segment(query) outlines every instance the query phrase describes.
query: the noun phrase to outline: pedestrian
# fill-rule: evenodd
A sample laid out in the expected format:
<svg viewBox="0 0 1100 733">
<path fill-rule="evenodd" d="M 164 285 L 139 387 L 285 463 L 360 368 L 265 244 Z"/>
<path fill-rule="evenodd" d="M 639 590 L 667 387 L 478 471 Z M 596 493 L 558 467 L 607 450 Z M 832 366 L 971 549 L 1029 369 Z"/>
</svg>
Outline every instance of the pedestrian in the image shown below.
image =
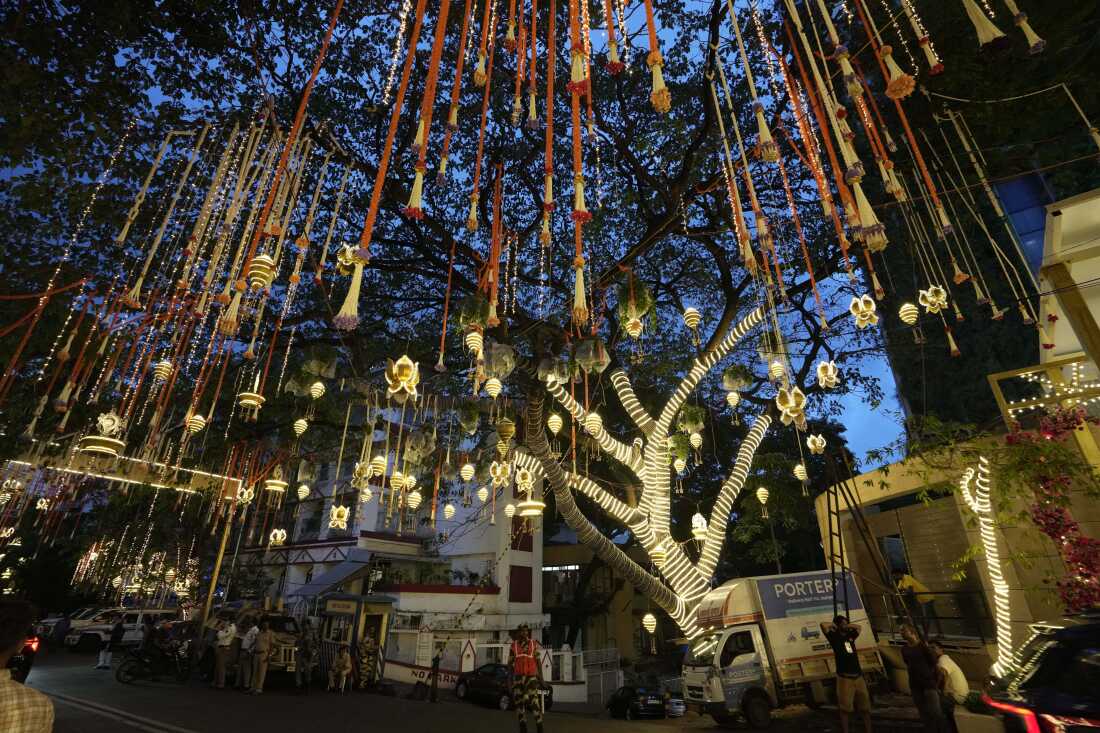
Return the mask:
<svg viewBox="0 0 1100 733">
<path fill-rule="evenodd" d="M 928 644 L 936 663 L 937 680 L 941 698 L 941 707 L 951 733 L 957 733 L 957 727 L 954 715 L 956 705 L 963 703 L 969 694 L 969 687 L 965 675 L 955 661 L 945 653 L 940 641 L 934 640 Z"/>
<path fill-rule="evenodd" d="M 59 649 L 63 647 L 64 641 L 71 627 L 71 618 L 67 615 L 63 615 L 54 626 L 51 634 L 50 643 L 51 646 L 55 645 Z"/>
<path fill-rule="evenodd" d="M 25 601 L 5 599 L 0 601 L 0 731 L 7 733 L 52 733 L 54 724 L 54 713 L 53 704 L 47 696 L 13 680 L 7 666 L 10 659 L 22 650 L 34 619 L 34 611 L 31 605 Z"/>
<path fill-rule="evenodd" d="M 543 708 L 540 694 L 543 682 L 541 666 L 538 662 L 539 643 L 531 638 L 530 628 L 524 623 L 517 628 L 510 650 L 510 664 L 513 676 L 513 698 L 518 718 L 520 733 L 527 733 L 527 712 L 532 713 L 535 720 L 537 733 L 543 733 Z"/>
<path fill-rule="evenodd" d="M 304 693 L 308 695 L 312 676 L 312 667 L 315 654 L 315 646 L 309 619 L 304 619 L 296 641 L 295 677 L 296 685 Z"/>
<path fill-rule="evenodd" d="M 924 635 L 929 634 L 929 625 L 931 621 L 935 622 L 937 634 L 943 634 L 940 620 L 935 609 L 935 597 L 927 587 L 913 576 L 900 569 L 895 569 L 892 573 L 896 588 L 902 595 L 910 611 L 920 623 Z"/>
<path fill-rule="evenodd" d="M 215 644 L 215 671 L 214 688 L 223 689 L 225 685 L 226 671 L 232 645 L 236 635 L 236 624 L 230 620 L 220 622 L 216 635 Z"/>
<path fill-rule="evenodd" d="M 235 688 L 247 691 L 251 689 L 251 675 L 253 663 L 253 650 L 256 637 L 259 631 L 254 619 L 249 618 L 242 621 L 241 628 L 245 630 L 240 637 L 240 647 L 238 655 L 235 682 Z"/>
<path fill-rule="evenodd" d="M 328 691 L 344 692 L 345 684 L 352 668 L 352 660 L 348 645 L 342 643 L 329 671 Z"/>
<path fill-rule="evenodd" d="M 364 637 L 359 644 L 359 666 L 360 670 L 359 683 L 360 689 L 365 689 L 375 683 L 377 645 L 375 641 L 373 629 L 367 629 Z"/>
<path fill-rule="evenodd" d="M 262 694 L 266 676 L 269 660 L 274 648 L 274 634 L 267 620 L 262 620 L 253 647 L 253 669 L 251 694 L 257 695 Z"/>
<path fill-rule="evenodd" d="M 865 733 L 871 732 L 870 700 L 869 692 L 862 670 L 855 643 L 861 632 L 861 627 L 857 624 L 851 624 L 845 615 L 836 615 L 831 623 L 821 623 L 821 630 L 832 647 L 836 672 L 836 695 L 842 733 L 849 733 L 849 716 L 858 711 L 862 716 Z"/>
<path fill-rule="evenodd" d="M 911 696 L 920 716 L 925 731 L 929 733 L 944 733 L 948 730 L 942 707 L 936 681 L 936 661 L 927 645 L 921 638 L 916 629 L 911 625 L 903 624 L 900 632 L 906 644 L 901 647 L 901 653 L 907 669 Z"/>
<path fill-rule="evenodd" d="M 101 644 L 96 669 L 107 670 L 111 670 L 112 655 L 114 651 L 121 651 L 125 634 L 125 628 L 123 624 L 123 618 L 121 614 L 117 614 L 112 618 L 113 622 L 109 633 L 107 639 L 101 641 Z"/>
<path fill-rule="evenodd" d="M 433 703 L 438 703 L 438 680 L 441 661 L 442 649 L 438 649 L 433 656 L 431 664 L 431 684 L 430 688 L 429 701 Z"/>
<path fill-rule="evenodd" d="M 154 644 L 156 633 L 156 619 L 151 615 L 147 614 L 143 616 L 142 631 L 142 636 L 139 649 L 144 653 L 149 654 L 153 653 L 155 644 Z"/>
</svg>

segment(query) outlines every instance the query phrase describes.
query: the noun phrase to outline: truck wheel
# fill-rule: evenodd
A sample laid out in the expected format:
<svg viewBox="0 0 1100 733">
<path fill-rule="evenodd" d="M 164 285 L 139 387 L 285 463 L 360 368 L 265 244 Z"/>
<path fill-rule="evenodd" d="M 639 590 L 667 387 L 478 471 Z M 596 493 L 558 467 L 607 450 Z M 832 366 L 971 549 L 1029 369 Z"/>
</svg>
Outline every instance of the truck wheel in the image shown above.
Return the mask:
<svg viewBox="0 0 1100 733">
<path fill-rule="evenodd" d="M 727 715 L 715 714 L 711 716 L 719 726 L 723 728 L 732 729 L 737 727 L 737 721 L 735 717 Z"/>
<path fill-rule="evenodd" d="M 769 701 L 762 695 L 753 695 L 746 700 L 743 705 L 743 713 L 749 726 L 755 729 L 764 729 L 769 727 L 771 722 Z"/>
</svg>

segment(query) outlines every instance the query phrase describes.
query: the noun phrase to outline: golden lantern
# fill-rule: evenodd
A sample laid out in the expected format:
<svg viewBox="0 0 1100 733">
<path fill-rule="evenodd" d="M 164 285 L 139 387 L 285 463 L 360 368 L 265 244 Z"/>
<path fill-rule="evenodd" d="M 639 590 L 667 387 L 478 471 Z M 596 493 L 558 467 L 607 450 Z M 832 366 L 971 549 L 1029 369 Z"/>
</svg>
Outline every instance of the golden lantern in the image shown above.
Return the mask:
<svg viewBox="0 0 1100 733">
<path fill-rule="evenodd" d="M 795 465 L 793 472 L 794 476 L 800 481 L 804 482 L 808 480 L 808 474 L 804 464 L 800 463 Z"/>
<path fill-rule="evenodd" d="M 297 497 L 299 501 L 303 501 L 309 496 L 310 490 L 309 486 L 303 483 L 298 486 L 297 491 Z"/>
<path fill-rule="evenodd" d="M 202 431 L 206 425 L 206 420 L 201 414 L 193 414 L 186 420 L 186 427 L 189 433 L 196 434 Z"/>
<path fill-rule="evenodd" d="M 862 329 L 868 326 L 877 324 L 878 320 L 875 303 L 873 299 L 870 295 L 865 294 L 861 296 L 853 296 L 850 303 L 849 310 L 855 320 L 857 328 Z"/>
<path fill-rule="evenodd" d="M 664 541 L 660 541 L 653 549 L 650 553 L 651 561 L 659 568 L 663 567 L 667 557 Z"/>
<path fill-rule="evenodd" d="M 516 507 L 511 503 L 507 503 L 504 508 L 504 512 L 507 518 L 512 518 L 516 511 Z"/>
<path fill-rule="evenodd" d="M 603 428 L 602 419 L 597 412 L 590 412 L 584 419 L 584 427 L 589 434 L 594 435 L 598 433 Z"/>
<path fill-rule="evenodd" d="M 465 334 L 464 342 L 468 351 L 475 355 L 481 353 L 484 343 L 482 333 L 476 330 L 471 330 Z"/>
<path fill-rule="evenodd" d="M 806 444 L 811 453 L 819 455 L 825 452 L 826 440 L 821 434 L 810 434 L 806 440 Z"/>
<path fill-rule="evenodd" d="M 416 487 L 418 479 L 415 475 L 410 473 L 405 476 L 404 484 L 405 490 L 410 490 Z"/>
<path fill-rule="evenodd" d="M 768 518 L 767 502 L 770 494 L 766 488 L 761 487 L 756 490 L 755 495 L 761 506 L 761 516 L 764 518 Z"/>
<path fill-rule="evenodd" d="M 655 632 L 657 625 L 657 620 L 654 614 L 648 611 L 642 618 L 642 623 L 643 627 L 648 633 L 652 634 Z"/>
<path fill-rule="evenodd" d="M 823 389 L 830 389 L 836 387 L 839 382 L 839 371 L 834 361 L 821 360 L 816 367 L 816 375 L 819 386 Z"/>
<path fill-rule="evenodd" d="M 245 391 L 237 394 L 237 403 L 243 410 L 252 411 L 252 420 L 257 416 L 265 401 L 264 397 L 258 393 Z"/>
<path fill-rule="evenodd" d="M 444 519 L 449 520 L 453 518 L 455 514 L 455 506 L 451 503 L 447 503 L 443 509 L 443 515 Z"/>
<path fill-rule="evenodd" d="M 785 368 L 783 362 L 778 359 L 774 359 L 769 365 L 768 373 L 771 380 L 777 382 L 781 380 L 785 373 Z"/>
<path fill-rule="evenodd" d="M 275 268 L 275 262 L 271 256 L 264 254 L 260 254 L 253 257 L 247 272 L 247 278 L 250 286 L 253 291 L 258 291 L 269 286 L 274 278 Z"/>
<path fill-rule="evenodd" d="M 332 505 L 330 508 L 329 529 L 346 530 L 348 521 L 350 514 L 350 510 L 348 506 Z"/>
<path fill-rule="evenodd" d="M 368 486 L 362 489 L 360 493 L 359 499 L 361 503 L 367 503 L 372 499 L 373 495 L 372 489 Z"/>
<path fill-rule="evenodd" d="M 948 307 L 948 300 L 946 291 L 940 286 L 936 285 L 932 285 L 926 290 L 919 291 L 918 302 L 923 306 L 929 314 L 935 314 L 940 312 Z"/>
<path fill-rule="evenodd" d="M 402 472 L 394 470 L 390 477 L 390 486 L 394 491 L 398 491 L 402 489 L 405 483 L 405 478 Z"/>
<path fill-rule="evenodd" d="M 907 302 L 900 307 L 899 312 L 899 317 L 906 325 L 914 325 L 917 323 L 919 316 L 919 310 L 916 305 Z"/>
<path fill-rule="evenodd" d="M 503 442 L 508 443 L 516 433 L 515 423 L 510 419 L 506 417 L 501 419 L 497 424 L 496 429 L 497 434 Z"/>
<path fill-rule="evenodd" d="M 406 355 L 402 355 L 397 361 L 387 360 L 387 367 L 385 371 L 385 378 L 387 382 L 387 392 L 390 397 L 400 403 L 411 397 L 415 400 L 417 396 L 417 386 L 419 382 L 419 369 L 417 364 Z"/>
<path fill-rule="evenodd" d="M 463 481 L 468 482 L 474 478 L 476 471 L 475 466 L 471 463 L 467 462 L 460 468 L 460 475 Z"/>
<path fill-rule="evenodd" d="M 276 466 L 269 478 L 264 481 L 264 486 L 265 490 L 277 493 L 285 492 L 289 484 L 282 479 L 282 472 L 280 467 Z"/>
<path fill-rule="evenodd" d="M 702 446 L 703 442 L 703 438 L 699 432 L 692 432 L 689 436 L 689 443 L 693 449 L 699 450 Z"/>
<path fill-rule="evenodd" d="M 692 307 L 687 307 L 683 312 L 683 319 L 684 323 L 689 329 L 694 330 L 701 324 L 701 315 L 698 310 Z"/>
<path fill-rule="evenodd" d="M 157 383 L 165 383 L 170 377 L 173 370 L 173 366 L 171 362 L 167 360 L 163 360 L 157 363 L 156 363 L 153 369 L 154 378 Z"/>
<path fill-rule="evenodd" d="M 489 489 L 485 486 L 481 486 L 478 490 L 476 495 L 479 501 L 483 503 L 487 502 L 489 495 Z"/>
<path fill-rule="evenodd" d="M 545 503 L 528 496 L 528 498 L 519 502 L 516 508 L 520 517 L 531 518 L 541 516 L 545 507 Z"/>
<path fill-rule="evenodd" d="M 310 386 L 309 391 L 310 396 L 314 401 L 324 396 L 326 389 L 324 383 L 320 381 L 316 381 Z"/>
<path fill-rule="evenodd" d="M 691 532 L 694 539 L 701 542 L 705 540 L 708 532 L 708 524 L 705 518 L 700 512 L 696 512 L 693 516 L 691 521 L 692 523 Z"/>
<path fill-rule="evenodd" d="M 242 505 L 247 505 L 254 497 L 254 490 L 250 487 L 243 487 L 238 490 L 236 497 L 237 502 Z"/>
<path fill-rule="evenodd" d="M 78 450 L 83 453 L 111 457 L 117 457 L 125 448 L 125 443 L 117 438 L 123 427 L 121 419 L 112 411 L 100 414 L 96 423 L 96 428 L 99 434 L 89 434 L 81 438 L 78 444 Z"/>
<path fill-rule="evenodd" d="M 299 437 L 305 433 L 309 426 L 308 421 L 304 418 L 300 418 L 295 420 L 292 426 L 295 435 Z"/>
<path fill-rule="evenodd" d="M 421 505 L 422 497 L 419 491 L 414 489 L 406 495 L 406 503 L 409 508 L 414 511 Z"/>
<path fill-rule="evenodd" d="M 556 413 L 551 413 L 547 419 L 547 426 L 552 434 L 556 436 L 559 433 L 563 426 L 563 420 L 561 416 Z"/>
<path fill-rule="evenodd" d="M 630 337 L 637 339 L 641 334 L 643 330 L 643 323 L 641 319 L 633 318 L 626 322 L 624 329 Z"/>
<path fill-rule="evenodd" d="M 740 393 L 736 391 L 732 391 L 727 393 L 726 398 L 727 404 L 732 408 L 736 408 L 739 403 L 741 399 Z"/>
<path fill-rule="evenodd" d="M 382 455 L 377 455 L 371 459 L 370 466 L 372 475 L 377 476 L 381 476 L 385 473 L 387 462 L 386 457 Z"/>
<path fill-rule="evenodd" d="M 276 528 L 272 530 L 269 536 L 270 544 L 272 546 L 278 546 L 283 545 L 287 537 L 287 533 L 285 529 Z"/>
<path fill-rule="evenodd" d="M 489 472 L 492 479 L 493 485 L 499 487 L 507 484 L 510 477 L 510 464 L 506 462 L 493 461 L 490 466 Z"/>
<path fill-rule="evenodd" d="M 485 381 L 484 386 L 485 391 L 491 398 L 496 399 L 502 391 L 502 383 L 497 377 L 490 377 Z"/>
</svg>

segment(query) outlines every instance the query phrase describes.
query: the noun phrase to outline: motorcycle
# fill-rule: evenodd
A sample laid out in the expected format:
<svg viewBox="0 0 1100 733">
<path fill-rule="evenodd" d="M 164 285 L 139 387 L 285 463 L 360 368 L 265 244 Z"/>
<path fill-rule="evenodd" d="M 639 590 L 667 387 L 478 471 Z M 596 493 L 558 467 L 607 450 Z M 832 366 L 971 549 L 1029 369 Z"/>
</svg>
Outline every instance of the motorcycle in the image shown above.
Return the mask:
<svg viewBox="0 0 1100 733">
<path fill-rule="evenodd" d="M 152 653 L 139 650 L 130 650 L 116 671 L 116 678 L 120 683 L 131 684 L 138 680 L 156 681 L 159 676 L 169 676 L 183 684 L 191 674 L 190 641 L 184 641 L 169 644 Z"/>
</svg>

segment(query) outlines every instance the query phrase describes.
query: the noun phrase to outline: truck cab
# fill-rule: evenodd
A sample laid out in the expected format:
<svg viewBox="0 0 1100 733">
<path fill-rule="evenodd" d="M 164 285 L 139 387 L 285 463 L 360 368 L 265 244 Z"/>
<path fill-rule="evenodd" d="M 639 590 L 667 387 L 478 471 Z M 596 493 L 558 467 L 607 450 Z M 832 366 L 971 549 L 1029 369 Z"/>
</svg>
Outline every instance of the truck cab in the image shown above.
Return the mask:
<svg viewBox="0 0 1100 733">
<path fill-rule="evenodd" d="M 731 724 L 739 713 L 753 727 L 766 727 L 770 718 L 770 710 L 779 704 L 773 667 L 769 657 L 761 627 L 754 623 L 732 626 L 702 637 L 693 644 L 684 671 L 685 700 L 698 706 L 722 725 Z"/>
</svg>

